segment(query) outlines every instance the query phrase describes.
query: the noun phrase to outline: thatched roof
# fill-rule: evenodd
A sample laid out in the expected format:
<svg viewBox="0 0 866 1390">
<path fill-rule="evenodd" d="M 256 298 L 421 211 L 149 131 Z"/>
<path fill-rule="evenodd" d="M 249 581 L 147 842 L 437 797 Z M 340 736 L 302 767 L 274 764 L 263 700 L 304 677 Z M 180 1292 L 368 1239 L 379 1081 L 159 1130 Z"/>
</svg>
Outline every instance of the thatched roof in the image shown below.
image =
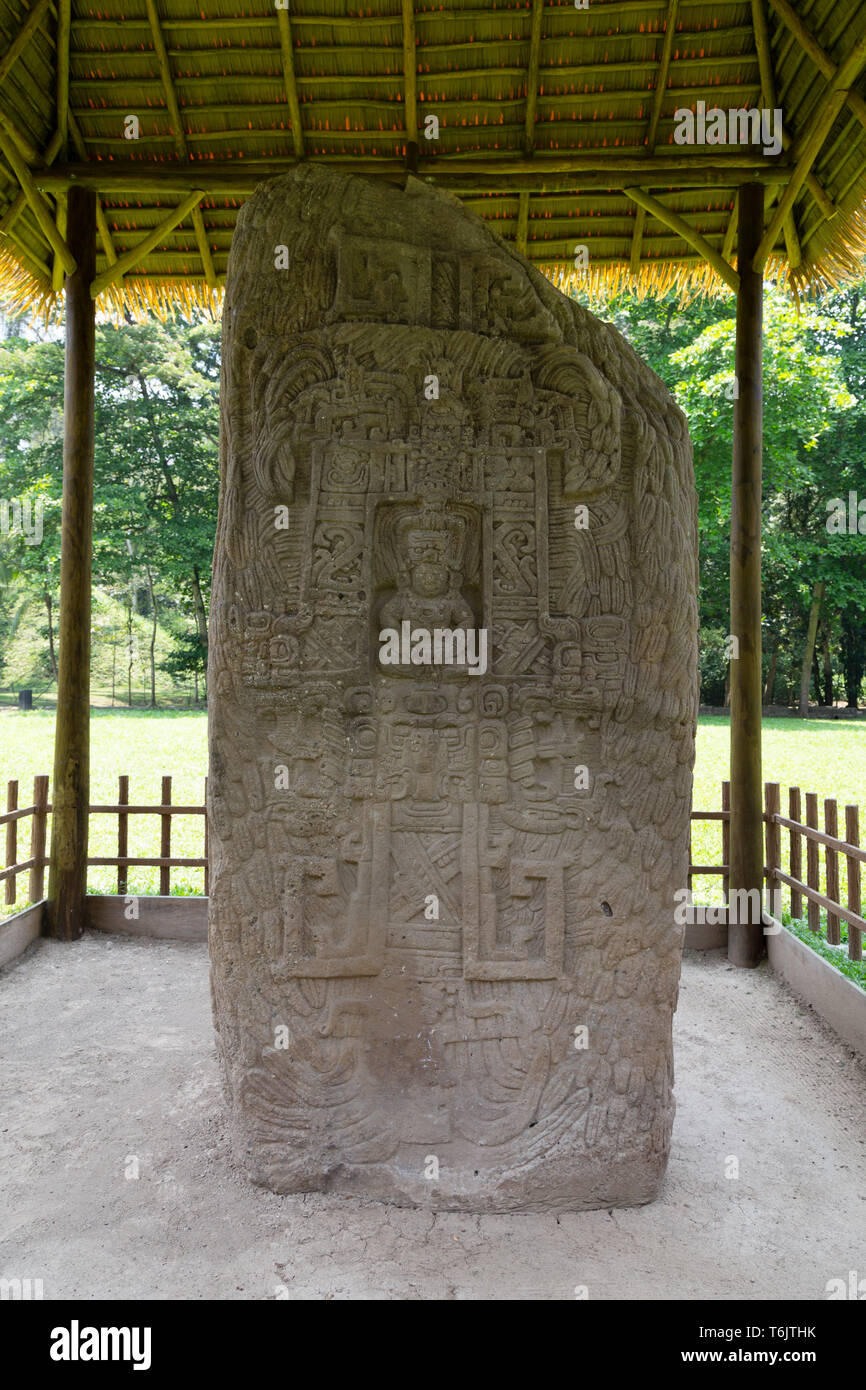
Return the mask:
<svg viewBox="0 0 866 1390">
<path fill-rule="evenodd" d="M 866 13 L 860 0 L 593 0 L 580 9 L 572 0 L 375 0 L 355 10 L 356 0 L 29 0 L 0 0 L 0 293 L 9 301 L 50 304 L 63 282 L 65 191 L 75 182 L 96 187 L 100 197 L 98 274 L 105 301 L 135 307 L 219 301 L 237 210 L 256 184 L 304 158 L 399 182 L 410 171 L 448 187 L 560 283 L 723 289 L 736 283 L 735 203 L 741 182 L 757 178 L 767 183 L 767 231 L 762 254 L 769 271 L 803 289 L 856 275 L 866 246 Z M 703 108 L 782 110 L 785 146 L 777 155 L 752 144 L 678 144 L 676 111 L 698 111 Z M 575 247 L 587 247 L 588 269 L 575 271 Z"/>
</svg>

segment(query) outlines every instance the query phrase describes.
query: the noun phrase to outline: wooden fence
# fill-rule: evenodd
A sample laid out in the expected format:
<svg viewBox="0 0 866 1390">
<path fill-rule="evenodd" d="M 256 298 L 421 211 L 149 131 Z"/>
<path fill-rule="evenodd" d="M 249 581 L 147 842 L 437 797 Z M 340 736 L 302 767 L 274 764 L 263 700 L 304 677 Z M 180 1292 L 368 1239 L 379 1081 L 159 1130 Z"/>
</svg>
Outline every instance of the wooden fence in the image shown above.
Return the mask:
<svg viewBox="0 0 866 1390">
<path fill-rule="evenodd" d="M 866 926 L 862 913 L 861 883 L 866 854 L 859 841 L 859 809 L 855 804 L 844 807 L 845 839 L 839 838 L 839 809 L 836 799 L 824 800 L 824 830 L 819 829 L 818 794 L 801 792 L 799 787 L 788 788 L 788 816 L 782 816 L 780 783 L 765 783 L 765 882 L 771 892 L 789 889 L 791 918 L 801 919 L 806 899 L 808 927 L 817 934 L 822 930 L 821 909 L 826 913 L 826 942 L 841 945 L 841 921 L 847 924 L 847 953 L 851 960 L 862 961 L 862 936 Z M 88 865 L 117 867 L 117 894 L 128 893 L 128 870 L 132 867 L 159 867 L 159 894 L 170 895 L 173 868 L 203 868 L 204 890 L 208 893 L 208 831 L 205 805 L 172 804 L 172 777 L 162 777 L 160 804 L 134 804 L 129 802 L 129 776 L 119 777 L 117 804 L 91 804 L 90 813 L 117 816 L 117 855 L 89 857 Z M 19 808 L 19 781 L 7 783 L 7 809 L 0 821 L 6 828 L 5 867 L 0 874 L 7 906 L 16 905 L 17 876 L 29 872 L 29 901 L 38 902 L 44 895 L 48 816 L 51 810 L 48 776 L 34 778 L 32 804 Z M 691 812 L 691 822 L 721 822 L 721 864 L 694 864 L 690 842 L 688 884 L 690 891 L 695 877 L 721 876 L 725 902 L 729 896 L 730 832 L 730 783 L 721 783 L 721 810 Z M 192 815 L 203 817 L 202 857 L 172 856 L 172 817 Z M 130 856 L 128 852 L 129 816 L 158 816 L 160 837 L 159 856 Z M 19 823 L 30 819 L 29 858 L 19 861 Z M 782 832 L 787 832 L 787 870 L 782 852 Z M 806 844 L 806 880 L 802 878 L 803 840 Z M 843 878 L 847 902 L 842 902 Z M 824 853 L 823 878 L 820 857 Z M 806 818 L 802 820 L 803 800 Z"/>
</svg>

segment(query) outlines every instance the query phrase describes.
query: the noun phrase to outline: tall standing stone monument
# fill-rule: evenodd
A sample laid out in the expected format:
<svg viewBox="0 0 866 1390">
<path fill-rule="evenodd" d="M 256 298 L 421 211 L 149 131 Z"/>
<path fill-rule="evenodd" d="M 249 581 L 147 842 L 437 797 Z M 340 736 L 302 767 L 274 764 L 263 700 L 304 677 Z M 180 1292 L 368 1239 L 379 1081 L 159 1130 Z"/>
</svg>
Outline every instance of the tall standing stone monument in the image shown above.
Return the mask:
<svg viewBox="0 0 866 1390">
<path fill-rule="evenodd" d="M 615 331 L 565 297 L 457 201 L 412 180 L 404 191 L 308 166 L 260 188 L 241 213 L 231 255 L 224 322 L 221 492 L 213 590 L 210 683 L 211 941 L 215 1016 L 237 1150 L 254 1179 L 279 1191 L 330 1190 L 461 1211 L 568 1209 L 646 1202 L 656 1194 L 665 1168 L 673 1116 L 671 1038 L 683 929 L 674 922 L 674 892 L 685 885 L 696 701 L 696 506 L 685 420 L 664 388 Z"/>
</svg>

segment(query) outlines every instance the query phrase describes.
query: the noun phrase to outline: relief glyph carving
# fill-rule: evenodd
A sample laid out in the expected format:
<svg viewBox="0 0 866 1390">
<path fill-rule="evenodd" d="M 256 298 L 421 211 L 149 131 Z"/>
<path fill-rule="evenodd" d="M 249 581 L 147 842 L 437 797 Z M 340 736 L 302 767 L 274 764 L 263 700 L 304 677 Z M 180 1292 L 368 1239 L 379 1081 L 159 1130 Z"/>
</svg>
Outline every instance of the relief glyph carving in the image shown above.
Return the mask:
<svg viewBox="0 0 866 1390">
<path fill-rule="evenodd" d="M 241 214 L 232 252 L 225 319 L 221 496 L 212 608 L 211 915 L 214 1009 L 237 1149 L 255 1179 L 282 1191 L 333 1189 L 433 1207 L 474 1210 L 565 1209 L 649 1200 L 664 1172 L 673 1114 L 670 1031 L 683 930 L 673 924 L 673 890 L 685 881 L 696 693 L 696 523 L 689 443 L 682 418 L 664 389 L 615 333 L 562 295 L 452 200 L 410 180 L 404 191 L 304 167 L 260 189 Z M 274 269 L 273 244 L 290 246 L 289 269 Z"/>
</svg>

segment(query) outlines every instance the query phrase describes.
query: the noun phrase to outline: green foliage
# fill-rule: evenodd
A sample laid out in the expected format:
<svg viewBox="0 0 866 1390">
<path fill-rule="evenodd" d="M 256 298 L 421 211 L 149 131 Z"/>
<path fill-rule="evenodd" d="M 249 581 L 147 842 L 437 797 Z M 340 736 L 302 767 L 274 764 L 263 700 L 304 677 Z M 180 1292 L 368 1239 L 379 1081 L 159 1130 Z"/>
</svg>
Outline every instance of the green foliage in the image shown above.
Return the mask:
<svg viewBox="0 0 866 1390">
<path fill-rule="evenodd" d="M 862 532 L 827 533 L 831 499 L 866 498 L 866 285 L 860 284 L 798 308 L 770 287 L 764 297 L 764 495 L 763 508 L 765 677 L 775 650 L 774 687 L 777 701 L 793 699 L 798 689 L 809 608 L 816 580 L 825 584 L 818 648 L 828 647 L 832 694 L 856 703 L 866 671 L 866 516 Z M 640 301 L 623 296 L 607 305 L 607 314 L 666 383 L 687 415 L 693 444 L 699 505 L 701 628 L 707 649 L 702 656 L 703 699 L 717 701 L 725 686 L 718 667 L 719 632 L 727 632 L 734 394 L 735 315 L 732 301 L 697 301 L 683 307 L 671 296 Z"/>
<path fill-rule="evenodd" d="M 211 322 L 165 324 L 154 321 L 141 325 L 97 326 L 93 578 L 97 590 L 127 609 L 127 635 L 138 647 L 136 685 L 148 683 L 150 636 L 135 619 L 140 594 L 153 588 L 159 633 L 166 629 L 181 653 L 193 645 L 206 654 L 206 616 L 218 492 L 219 326 Z M 63 349 L 61 343 L 16 337 L 0 343 L 0 496 L 44 505 L 42 543 L 30 545 L 22 535 L 0 539 L 0 679 L 34 684 L 51 679 L 50 636 L 56 637 L 56 611 L 59 598 L 60 521 L 62 482 Z M 31 670 L 21 668 L 22 644 L 14 648 L 15 603 L 24 608 L 33 638 Z M 94 621 L 94 657 L 99 666 L 105 625 Z M 171 658 L 161 636 L 156 640 L 164 671 Z M 174 673 L 184 681 L 194 668 L 181 660 Z"/>
<path fill-rule="evenodd" d="M 792 919 L 786 910 L 783 914 L 783 925 L 796 937 L 859 987 L 866 990 L 866 962 L 850 960 L 847 954 L 848 930 L 843 922 L 840 932 L 842 944 L 838 946 L 829 945 L 823 934 L 826 930 L 826 914 L 822 914 L 821 929 L 816 933 L 809 928 L 807 920 Z"/>
</svg>

